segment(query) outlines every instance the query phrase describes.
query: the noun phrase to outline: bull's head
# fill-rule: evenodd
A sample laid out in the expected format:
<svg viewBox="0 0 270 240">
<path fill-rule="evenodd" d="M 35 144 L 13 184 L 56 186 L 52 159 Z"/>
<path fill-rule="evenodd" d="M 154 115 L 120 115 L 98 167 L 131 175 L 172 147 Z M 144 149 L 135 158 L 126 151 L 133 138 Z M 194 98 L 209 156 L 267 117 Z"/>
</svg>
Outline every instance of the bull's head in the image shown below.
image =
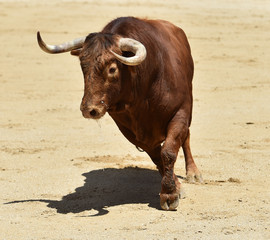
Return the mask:
<svg viewBox="0 0 270 240">
<path fill-rule="evenodd" d="M 79 57 L 84 77 L 85 86 L 84 90 L 84 94 L 80 108 L 84 117 L 87 118 L 100 119 L 118 100 L 121 95 L 122 85 L 122 69 L 123 65 L 134 66 L 138 65 L 146 58 L 146 50 L 143 44 L 131 38 L 123 38 L 118 35 L 99 33 L 93 33 L 83 38 L 79 38 L 69 42 L 64 43 L 60 45 L 48 45 L 43 42 L 38 31 L 37 36 L 39 45 L 41 49 L 48 53 L 56 53 L 71 52 L 71 54 Z"/>
</svg>

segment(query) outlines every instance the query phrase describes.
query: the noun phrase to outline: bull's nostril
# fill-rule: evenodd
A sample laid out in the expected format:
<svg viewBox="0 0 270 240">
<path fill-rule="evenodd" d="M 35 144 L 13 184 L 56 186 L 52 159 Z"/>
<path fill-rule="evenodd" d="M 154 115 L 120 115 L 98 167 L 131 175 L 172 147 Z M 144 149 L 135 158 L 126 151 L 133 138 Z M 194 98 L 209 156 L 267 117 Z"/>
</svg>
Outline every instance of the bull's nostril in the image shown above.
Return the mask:
<svg viewBox="0 0 270 240">
<path fill-rule="evenodd" d="M 95 110 L 91 110 L 90 113 L 91 116 L 94 117 L 97 115 L 97 111 Z"/>
</svg>

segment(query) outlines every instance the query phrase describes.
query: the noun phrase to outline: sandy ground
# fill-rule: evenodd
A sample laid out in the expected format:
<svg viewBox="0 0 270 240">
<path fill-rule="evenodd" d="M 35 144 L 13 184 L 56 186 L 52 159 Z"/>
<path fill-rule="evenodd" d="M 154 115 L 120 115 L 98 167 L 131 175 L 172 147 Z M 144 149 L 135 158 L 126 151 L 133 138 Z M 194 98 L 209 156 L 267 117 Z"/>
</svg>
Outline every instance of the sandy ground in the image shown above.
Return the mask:
<svg viewBox="0 0 270 240">
<path fill-rule="evenodd" d="M 66 239 L 173 239 L 270 239 L 270 192 L 269 188 L 270 154 L 270 5 L 268 0 L 226 1 L 199 0 L 189 1 L 153 1 L 75 1 L 4 1 L 0 0 L 0 38 L 1 46 L 0 71 L 0 239 Z M 187 197 L 181 201 L 177 211 L 171 212 L 161 211 L 159 205 L 160 177 L 153 164 L 145 153 L 141 153 L 123 137 L 108 115 L 98 122 L 84 119 L 81 115 L 79 107 L 83 92 L 83 79 L 78 60 L 68 54 L 50 55 L 40 51 L 36 41 L 36 31 L 40 30 L 48 43 L 58 43 L 101 30 L 105 24 L 116 17 L 128 15 L 165 19 L 183 28 L 189 38 L 195 63 L 193 123 L 191 129 L 191 145 L 194 156 L 205 180 L 204 184 L 190 184 L 185 182 L 185 175 L 183 155 L 181 150 L 176 165 L 176 173 L 182 180 Z"/>
</svg>

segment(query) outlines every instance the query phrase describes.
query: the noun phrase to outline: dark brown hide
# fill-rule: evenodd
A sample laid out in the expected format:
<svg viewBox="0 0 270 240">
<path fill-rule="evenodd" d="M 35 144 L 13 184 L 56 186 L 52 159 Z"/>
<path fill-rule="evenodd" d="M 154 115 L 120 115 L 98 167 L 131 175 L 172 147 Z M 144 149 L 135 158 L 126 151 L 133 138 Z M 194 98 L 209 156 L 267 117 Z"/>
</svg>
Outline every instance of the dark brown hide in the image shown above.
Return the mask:
<svg viewBox="0 0 270 240">
<path fill-rule="evenodd" d="M 103 29 L 101 33 L 89 35 L 84 44 L 80 57 L 85 79 L 85 91 L 82 106 L 84 116 L 95 118 L 98 111 L 97 118 L 103 116 L 106 109 L 126 138 L 135 145 L 146 151 L 157 166 L 162 176 L 160 199 L 161 207 L 166 210 L 174 210 L 178 205 L 181 185 L 174 173 L 174 166 L 180 146 L 183 147 L 186 163 L 187 178 L 191 181 L 203 181 L 192 157 L 189 144 L 189 128 L 192 116 L 192 92 L 193 62 L 189 44 L 183 31 L 169 22 L 160 20 L 145 20 L 129 17 L 117 19 L 111 22 Z M 134 39 L 142 43 L 147 51 L 147 58 L 139 66 L 127 66 L 115 60 L 108 50 L 112 50 L 121 54 L 120 50 L 117 46 L 117 40 L 122 37 Z M 118 72 L 115 78 L 115 84 L 107 83 L 107 75 L 104 77 L 104 68 L 112 63 L 116 64 Z M 133 54 L 126 52 L 121 53 L 127 56 Z"/>
</svg>

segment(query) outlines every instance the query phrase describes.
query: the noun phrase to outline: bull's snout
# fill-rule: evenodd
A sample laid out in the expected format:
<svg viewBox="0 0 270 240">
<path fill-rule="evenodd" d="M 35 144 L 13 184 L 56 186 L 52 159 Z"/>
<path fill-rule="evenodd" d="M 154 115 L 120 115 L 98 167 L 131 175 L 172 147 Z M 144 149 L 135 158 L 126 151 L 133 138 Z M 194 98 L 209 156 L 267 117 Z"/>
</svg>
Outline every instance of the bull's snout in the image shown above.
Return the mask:
<svg viewBox="0 0 270 240">
<path fill-rule="evenodd" d="M 81 106 L 80 110 L 81 110 L 83 117 L 87 118 L 98 119 L 102 117 L 106 112 L 106 108 L 103 106 Z"/>
<path fill-rule="evenodd" d="M 94 109 L 89 112 L 92 117 L 95 117 L 99 115 L 99 112 L 95 109 Z"/>
</svg>

